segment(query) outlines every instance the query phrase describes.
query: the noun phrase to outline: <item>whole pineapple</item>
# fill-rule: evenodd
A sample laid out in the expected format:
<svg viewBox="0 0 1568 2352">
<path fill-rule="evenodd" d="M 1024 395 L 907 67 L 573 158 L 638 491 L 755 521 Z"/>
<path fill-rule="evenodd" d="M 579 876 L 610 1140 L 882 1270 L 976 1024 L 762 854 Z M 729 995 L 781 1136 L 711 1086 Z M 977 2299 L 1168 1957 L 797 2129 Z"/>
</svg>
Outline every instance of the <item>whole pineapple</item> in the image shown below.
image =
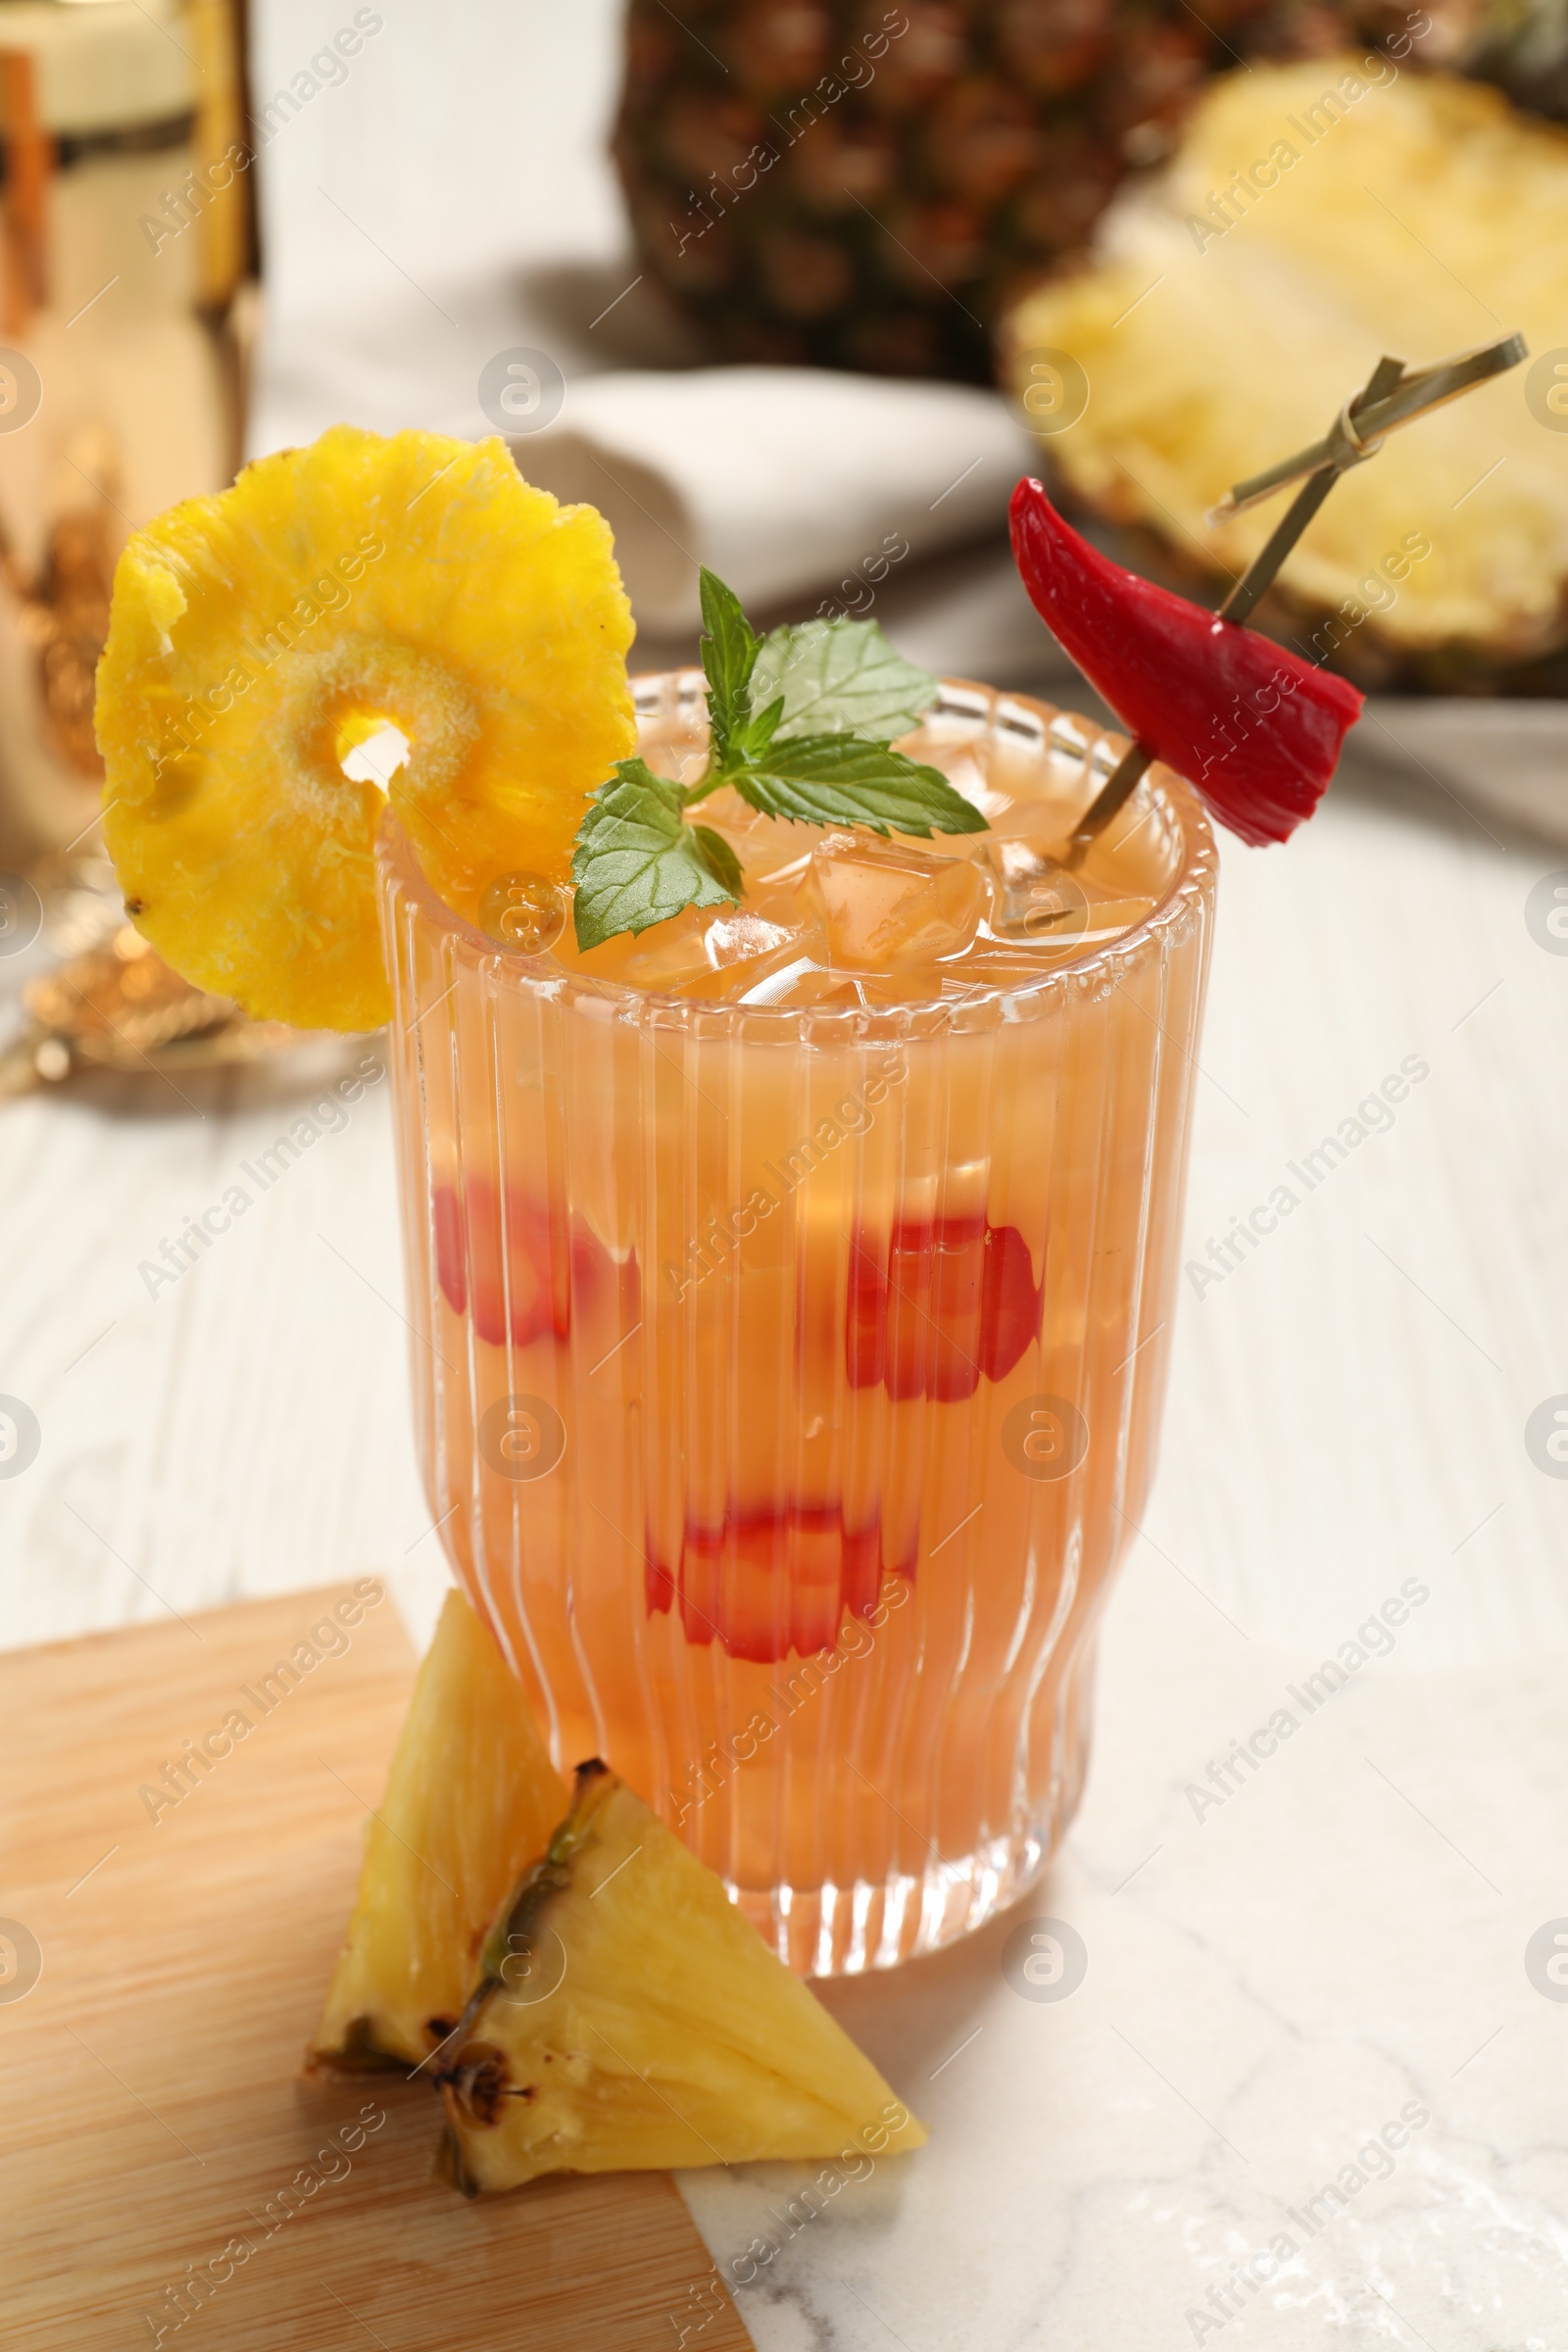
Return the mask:
<svg viewBox="0 0 1568 2352">
<path fill-rule="evenodd" d="M 900 374 L 991 375 L 991 328 L 1012 295 L 1061 255 L 1081 247 L 1125 170 L 1162 158 L 1189 98 L 1243 51 L 1317 46 L 1340 36 L 1344 21 L 1330 5 L 1303 13 L 1287 0 L 1208 0 L 1200 15 L 1177 0 L 629 0 L 626 76 L 614 145 L 646 268 L 702 325 L 718 355 L 757 362 L 803 362 Z"/>
<path fill-rule="evenodd" d="M 715 357 L 988 379 L 993 328 L 1018 292 L 1081 248 L 1125 172 L 1164 160 L 1188 106 L 1210 78 L 1253 55 L 1287 59 L 1393 38 L 1414 68 L 1444 63 L 1533 89 L 1524 101 L 1545 108 L 1568 93 L 1563 0 L 1205 0 L 1198 10 L 1181 0 L 628 0 L 626 74 L 613 145 L 645 268 L 700 327 Z"/>
<path fill-rule="evenodd" d="M 1475 17 L 1459 28 L 1451 62 L 1466 74 L 1496 82 L 1520 105 L 1561 121 L 1568 121 L 1568 0 L 1474 0 Z"/>
</svg>

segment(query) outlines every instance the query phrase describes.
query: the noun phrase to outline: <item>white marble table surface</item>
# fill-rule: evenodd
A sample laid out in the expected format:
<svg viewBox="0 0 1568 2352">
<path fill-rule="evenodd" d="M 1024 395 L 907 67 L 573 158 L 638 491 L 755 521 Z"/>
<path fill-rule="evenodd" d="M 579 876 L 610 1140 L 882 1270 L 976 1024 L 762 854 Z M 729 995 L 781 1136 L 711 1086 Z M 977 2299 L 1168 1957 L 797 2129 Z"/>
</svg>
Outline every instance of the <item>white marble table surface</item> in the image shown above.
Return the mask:
<svg viewBox="0 0 1568 2352">
<path fill-rule="evenodd" d="M 1217 1620 L 1202 1595 L 1151 1551 L 1130 1564 L 1106 1641 L 1098 1759 L 1082 1815 L 1046 1883 L 1011 1915 L 890 1984 L 872 1979 L 829 1987 L 829 2003 L 932 2130 L 928 2149 L 859 2179 L 817 2174 L 816 2212 L 803 2196 L 811 2168 L 776 2166 L 685 2177 L 687 2198 L 765 2352 L 1156 2352 L 1197 2343 L 1294 2352 L 1326 2343 L 1450 2352 L 1554 2352 L 1568 2333 L 1568 2137 L 1561 2119 L 1568 1984 L 1544 1999 L 1521 1964 L 1527 1938 L 1564 1910 L 1563 1835 L 1568 1749 L 1560 1658 L 1358 1675 L 1309 1715 L 1291 1692 L 1323 1651 L 1293 1653 Z M 1299 1727 L 1241 1787 L 1200 1814 L 1186 1790 L 1283 1705 Z M 1061 1921 L 1083 1940 L 1088 1973 L 1065 1999 L 1022 1978 L 1019 1947 Z M 1427 1567 L 1418 1616 L 1440 1623 L 1476 1571 L 1459 1558 Z M 1367 1610 L 1399 1588 L 1392 1566 L 1374 1571 L 1357 1604 Z"/>
<path fill-rule="evenodd" d="M 842 2190 L 740 2293 L 762 2352 L 1000 2352 L 1225 2342 L 1286 2352 L 1310 2341 L 1504 2352 L 1568 2343 L 1568 2135 L 1561 2119 L 1568 2011 L 1526 1975 L 1528 1938 L 1567 1909 L 1568 1484 L 1531 1459 L 1526 1419 L 1568 1386 L 1567 961 L 1526 924 L 1531 892 L 1567 858 L 1381 759 L 1352 758 L 1321 815 L 1288 852 L 1227 847 L 1186 1229 L 1194 1260 L 1408 1056 L 1430 1074 L 1241 1269 L 1182 1298 L 1159 1483 L 1107 1623 L 1099 1754 L 1082 1819 L 1026 1916 L 1065 1918 L 1088 1946 L 1088 1977 L 1066 2001 L 1022 1998 L 1002 1968 L 1009 1922 L 926 1965 L 827 1995 L 934 2130 L 924 2154 Z M 389 1126 L 377 1088 L 184 1277 L 151 1298 L 138 1268 L 299 1110 L 285 1099 L 149 1097 L 136 1111 L 36 1097 L 0 1108 L 0 1385 L 38 1416 L 38 1458 L 0 1488 L 0 1642 L 18 1645 L 376 1570 L 422 1628 L 444 1576 L 412 1465 Z M 286 134 L 268 175 L 275 303 L 257 434 L 276 441 L 342 414 L 462 427 L 477 364 L 528 312 L 527 238 L 569 221 L 582 268 L 618 269 L 620 229 L 600 170 L 580 161 L 609 101 L 612 0 L 576 0 L 574 43 L 541 78 L 531 68 L 568 20 L 539 0 L 426 18 L 387 0 L 382 40 Z M 1241 1791 L 1198 1819 L 1188 1789 L 1408 1578 L 1431 1592 L 1396 1639 Z M 983 561 L 889 621 L 921 656 L 961 666 L 1019 624 L 997 568 Z M 685 2182 L 716 2262 L 786 2230 L 793 2174 Z M 1431 2117 L 1315 2235 L 1289 2221 L 1411 2101 Z M 329 6 L 263 9 L 264 79 L 280 80 L 338 22 Z M 1300 2252 L 1227 2306 L 1225 2278 L 1286 2230 Z M 398 272 L 411 270 L 462 325 L 446 329 Z"/>
</svg>

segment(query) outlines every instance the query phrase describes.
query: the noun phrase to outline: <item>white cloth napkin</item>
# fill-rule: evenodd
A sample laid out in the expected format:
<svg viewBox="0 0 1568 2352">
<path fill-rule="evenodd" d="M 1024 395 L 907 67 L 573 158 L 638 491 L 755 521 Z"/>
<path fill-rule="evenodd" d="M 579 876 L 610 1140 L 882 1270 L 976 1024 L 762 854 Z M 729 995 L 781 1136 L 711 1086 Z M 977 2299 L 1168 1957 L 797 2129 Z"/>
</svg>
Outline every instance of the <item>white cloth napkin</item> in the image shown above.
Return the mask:
<svg viewBox="0 0 1568 2352">
<path fill-rule="evenodd" d="M 1013 484 L 1033 466 L 1032 443 L 998 393 L 945 383 L 906 382 L 812 369 L 741 367 L 692 370 L 612 372 L 576 380 L 552 423 L 512 443 L 522 474 L 564 500 L 592 502 L 607 514 L 638 623 L 653 635 L 689 631 L 699 619 L 698 566 L 706 564 L 730 585 L 748 609 L 765 612 L 788 602 L 801 610 L 868 611 L 879 586 L 908 562 L 996 529 L 1004 520 Z"/>
</svg>

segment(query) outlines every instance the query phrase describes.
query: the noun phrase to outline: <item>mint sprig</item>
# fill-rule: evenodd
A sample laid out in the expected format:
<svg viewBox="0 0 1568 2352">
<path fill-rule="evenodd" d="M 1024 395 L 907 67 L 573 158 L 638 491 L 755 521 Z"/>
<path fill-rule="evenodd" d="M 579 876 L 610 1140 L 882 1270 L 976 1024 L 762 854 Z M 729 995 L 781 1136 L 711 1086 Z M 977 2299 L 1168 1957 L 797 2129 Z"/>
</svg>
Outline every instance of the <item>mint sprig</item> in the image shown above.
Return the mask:
<svg viewBox="0 0 1568 2352">
<path fill-rule="evenodd" d="M 740 901 L 744 882 L 733 849 L 715 830 L 688 820 L 688 810 L 727 784 L 763 814 L 806 824 L 858 824 L 884 836 L 892 830 L 918 837 L 986 830 L 986 819 L 939 771 L 890 748 L 893 737 L 909 731 L 937 695 L 938 680 L 902 660 L 874 623 L 835 617 L 781 628 L 759 640 L 732 591 L 704 567 L 700 585 L 711 744 L 705 772 L 691 787 L 655 774 L 641 758 L 624 760 L 596 792 L 576 837 L 573 858 L 575 934 L 580 952 L 668 919 L 684 908 Z"/>
<path fill-rule="evenodd" d="M 740 896 L 740 870 L 730 846 L 710 828 L 686 824 L 682 812 L 686 797 L 679 784 L 655 774 L 639 757 L 617 763 L 613 777 L 598 790 L 576 837 L 572 868 L 575 885 L 575 927 L 579 948 L 585 949 L 625 931 L 638 932 L 680 912 L 687 905 L 711 906 L 733 901 Z"/>
</svg>

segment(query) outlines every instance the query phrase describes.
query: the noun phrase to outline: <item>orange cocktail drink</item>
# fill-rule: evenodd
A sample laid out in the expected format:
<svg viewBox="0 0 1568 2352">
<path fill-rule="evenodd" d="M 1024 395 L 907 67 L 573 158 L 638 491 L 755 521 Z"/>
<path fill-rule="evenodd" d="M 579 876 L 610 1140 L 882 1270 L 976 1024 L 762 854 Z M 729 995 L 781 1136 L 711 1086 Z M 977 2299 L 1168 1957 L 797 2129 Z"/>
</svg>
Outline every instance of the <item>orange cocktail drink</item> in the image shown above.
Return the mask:
<svg viewBox="0 0 1568 2352">
<path fill-rule="evenodd" d="M 419 1448 L 430 1507 L 457 1572 L 513 1662 L 564 1766 L 599 1752 L 676 1826 L 793 1966 L 821 1974 L 889 1964 L 974 1927 L 1035 1875 L 1076 1803 L 1085 1768 L 1094 1633 L 1111 1569 L 1147 1495 L 1168 1348 L 1188 1130 L 1216 867 L 1198 800 L 1164 768 L 1073 869 L 1052 857 L 1119 747 L 1044 705 L 951 683 L 906 747 L 985 809 L 989 831 L 915 844 L 778 821 L 720 792 L 701 811 L 740 858 L 747 895 L 578 955 L 547 896 L 520 882 L 517 920 L 476 929 L 434 895 L 391 816 L 380 833 Z M 636 684 L 642 749 L 663 774 L 697 775 L 707 750 L 702 677 L 694 672 Z"/>
</svg>

